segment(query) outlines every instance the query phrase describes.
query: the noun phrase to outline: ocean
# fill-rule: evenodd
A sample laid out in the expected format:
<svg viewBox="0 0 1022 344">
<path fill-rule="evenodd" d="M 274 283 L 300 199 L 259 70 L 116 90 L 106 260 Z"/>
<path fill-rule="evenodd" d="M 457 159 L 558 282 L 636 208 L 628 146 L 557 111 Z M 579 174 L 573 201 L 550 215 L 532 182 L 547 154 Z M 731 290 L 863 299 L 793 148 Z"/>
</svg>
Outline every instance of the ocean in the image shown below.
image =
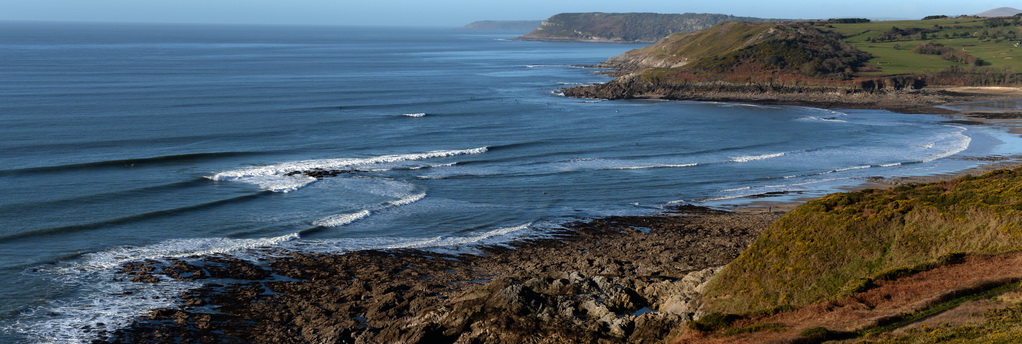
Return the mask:
<svg viewBox="0 0 1022 344">
<path fill-rule="evenodd" d="M 725 207 L 767 198 L 777 200 L 812 197 L 863 183 L 867 178 L 947 173 L 974 166 L 977 162 L 960 157 L 1015 154 L 1020 140 L 996 127 L 951 125 L 946 117 L 871 110 L 827 110 L 803 107 L 668 101 L 606 101 L 565 98 L 558 89 L 610 80 L 587 67 L 640 45 L 511 41 L 519 33 L 420 28 L 179 25 L 0 22 L 0 343 L 88 343 L 99 329 L 113 330 L 153 307 L 174 306 L 174 295 L 198 284 L 168 280 L 154 284 L 130 282 L 116 272 L 123 263 L 145 260 L 193 259 L 224 253 L 258 262 L 281 251 L 328 252 L 402 247 L 471 252 L 473 246 L 546 236 L 565 222 L 611 215 L 654 214 L 679 203 Z M 300 172 L 323 171 L 336 175 L 316 179 Z"/>
</svg>

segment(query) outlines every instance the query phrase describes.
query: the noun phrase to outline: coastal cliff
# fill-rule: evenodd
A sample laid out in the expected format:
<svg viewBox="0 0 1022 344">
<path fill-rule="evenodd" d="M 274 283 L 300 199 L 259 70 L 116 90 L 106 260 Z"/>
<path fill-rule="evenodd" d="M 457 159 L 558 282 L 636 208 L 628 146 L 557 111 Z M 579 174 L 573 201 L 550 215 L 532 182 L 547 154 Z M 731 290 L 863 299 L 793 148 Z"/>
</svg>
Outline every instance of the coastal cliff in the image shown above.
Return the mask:
<svg viewBox="0 0 1022 344">
<path fill-rule="evenodd" d="M 652 43 L 674 33 L 686 33 L 708 29 L 720 23 L 741 21 L 746 22 L 758 22 L 769 21 L 766 19 L 734 16 L 721 14 L 699 14 L 695 13 L 675 14 L 643 13 L 561 13 L 543 21 L 541 25 L 533 31 L 518 38 L 520 40 L 584 42 Z"/>
</svg>

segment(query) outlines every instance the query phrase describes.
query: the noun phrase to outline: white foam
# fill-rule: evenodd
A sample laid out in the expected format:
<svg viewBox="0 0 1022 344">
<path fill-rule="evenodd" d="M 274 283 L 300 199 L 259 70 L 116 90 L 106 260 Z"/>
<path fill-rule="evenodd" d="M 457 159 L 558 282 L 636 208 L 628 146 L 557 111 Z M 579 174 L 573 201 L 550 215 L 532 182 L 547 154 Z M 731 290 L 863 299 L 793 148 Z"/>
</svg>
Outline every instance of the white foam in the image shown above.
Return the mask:
<svg viewBox="0 0 1022 344">
<path fill-rule="evenodd" d="M 157 274 L 153 276 L 160 278 L 160 283 L 145 283 L 124 281 L 125 276 L 117 272 L 125 262 L 152 260 L 164 261 L 171 258 L 181 258 L 229 253 L 236 257 L 245 257 L 242 251 L 279 245 L 299 238 L 298 234 L 293 233 L 276 237 L 253 239 L 206 238 L 196 239 L 178 239 L 144 247 L 126 247 L 88 254 L 77 261 L 41 271 L 52 273 L 53 278 L 67 290 L 75 292 L 78 296 L 69 301 L 53 300 L 32 312 L 25 314 L 9 327 L 0 330 L 24 333 L 35 343 L 91 343 L 99 330 L 111 331 L 124 327 L 151 309 L 177 306 L 178 300 L 176 296 L 188 290 L 199 287 L 202 283 L 176 280 Z M 91 331 L 83 330 L 92 327 Z"/>
<path fill-rule="evenodd" d="M 880 167 L 893 167 L 902 165 L 902 163 L 890 163 L 888 164 L 882 164 L 878 166 Z"/>
<path fill-rule="evenodd" d="M 418 118 L 424 117 L 428 114 L 424 113 L 406 113 L 401 115 L 407 117 Z"/>
<path fill-rule="evenodd" d="M 746 187 L 742 187 L 726 189 L 722 190 L 724 192 L 732 192 L 748 190 L 752 189 L 752 186 L 744 186 Z"/>
<path fill-rule="evenodd" d="M 272 175 L 253 175 L 246 178 L 239 178 L 235 180 L 246 182 L 252 184 L 259 185 L 262 189 L 274 192 L 285 193 L 295 191 L 303 187 L 316 181 L 316 178 L 299 174 L 288 176 L 280 174 Z M 217 179 L 215 175 L 213 180 L 226 180 L 224 179 Z"/>
<path fill-rule="evenodd" d="M 387 205 L 394 206 L 402 206 L 417 202 L 418 201 L 423 199 L 427 196 L 426 193 L 420 193 L 403 198 L 395 201 L 387 202 Z"/>
<path fill-rule="evenodd" d="M 699 201 L 701 203 L 705 203 L 721 201 L 736 199 L 739 199 L 749 197 L 756 195 L 757 194 L 742 194 L 738 195 L 722 196 L 704 199 Z"/>
<path fill-rule="evenodd" d="M 934 143 L 934 147 L 938 143 L 942 143 L 946 142 L 947 149 L 942 152 L 932 154 L 921 161 L 923 162 L 928 162 L 949 157 L 957 154 L 968 149 L 971 144 L 972 138 L 963 133 L 969 129 L 963 127 L 955 126 L 948 126 L 959 129 L 959 130 L 944 136 L 940 141 Z"/>
<path fill-rule="evenodd" d="M 177 307 L 178 301 L 175 296 L 188 290 L 198 288 L 201 284 L 196 282 L 168 281 L 157 283 L 141 283 L 115 282 L 114 278 L 124 276 L 116 276 L 112 273 L 80 275 L 64 278 L 62 282 L 66 288 L 81 292 L 85 295 L 72 302 L 60 302 L 54 301 L 46 308 L 39 308 L 34 312 L 46 314 L 24 314 L 26 318 L 15 323 L 8 329 L 0 328 L 0 331 L 9 330 L 27 335 L 31 343 L 85 344 L 97 339 L 98 330 L 111 331 L 128 326 L 135 319 L 146 314 L 149 309 Z M 87 333 L 86 328 L 93 329 Z"/>
<path fill-rule="evenodd" d="M 829 173 L 833 173 L 849 171 L 854 170 L 867 169 L 872 167 L 872 165 L 861 165 L 859 166 L 854 166 L 835 169 L 828 172 Z"/>
<path fill-rule="evenodd" d="M 533 64 L 531 65 L 526 65 L 523 67 L 530 68 L 568 68 L 573 67 L 575 66 L 565 65 L 547 65 Z"/>
<path fill-rule="evenodd" d="M 668 168 L 682 168 L 698 166 L 698 163 L 689 163 L 687 164 L 659 164 L 649 165 L 629 166 L 611 167 L 605 168 L 611 170 L 636 170 L 645 169 Z"/>
<path fill-rule="evenodd" d="M 830 122 L 845 123 L 849 123 L 846 121 L 831 117 L 824 117 L 810 116 L 806 116 L 808 117 L 803 117 L 798 119 L 798 120 L 803 121 L 817 121 Z"/>
<path fill-rule="evenodd" d="M 432 169 L 433 168 L 451 167 L 456 165 L 459 163 L 455 162 L 450 162 L 452 163 L 434 164 L 423 166 L 415 166 L 410 168 L 410 170 Z"/>
<path fill-rule="evenodd" d="M 746 198 L 763 195 L 771 192 L 804 190 L 804 186 L 808 185 L 824 183 L 845 180 L 849 180 L 849 178 L 840 178 L 813 179 L 797 183 L 770 185 L 755 186 L 741 187 L 722 190 L 720 191 L 732 194 L 704 199 L 697 201 L 700 203 L 705 203 L 729 200 Z M 739 191 L 752 191 L 750 192 L 732 193 Z"/>
<path fill-rule="evenodd" d="M 417 249 L 432 250 L 443 250 L 462 253 L 476 253 L 475 247 L 486 245 L 503 245 L 520 239 L 549 237 L 552 235 L 537 228 L 531 222 L 517 226 L 497 228 L 469 236 L 440 236 L 429 238 L 402 238 L 396 237 L 384 238 L 353 238 L 313 241 L 305 241 L 295 242 L 295 247 L 307 252 L 323 252 L 338 253 L 355 250 Z"/>
<path fill-rule="evenodd" d="M 774 158 L 781 157 L 786 155 L 786 153 L 783 152 L 779 153 L 775 153 L 758 155 L 754 155 L 733 157 L 731 159 L 732 162 L 742 163 L 760 160 L 764 160 Z"/>
<path fill-rule="evenodd" d="M 371 215 L 370 210 L 363 210 L 355 213 L 351 213 L 332 215 L 313 222 L 313 225 L 320 227 L 337 227 L 346 225 L 365 218 Z"/>
<path fill-rule="evenodd" d="M 287 173 L 296 171 L 353 169 L 372 165 L 449 157 L 462 155 L 481 154 L 488 151 L 488 146 L 470 149 L 460 150 L 440 150 L 423 153 L 387 155 L 365 158 L 351 158 L 308 160 L 289 162 L 271 165 L 220 172 L 206 178 L 217 181 L 238 181 L 258 185 L 263 189 L 275 192 L 287 192 L 294 191 L 317 180 L 306 175 L 298 175 L 286 176 Z M 388 170 L 378 168 L 374 170 Z"/>
<path fill-rule="evenodd" d="M 387 247 L 390 248 L 433 248 L 457 246 L 502 243 L 512 241 L 509 236 L 526 230 L 533 226 L 531 222 L 520 225 L 509 227 L 498 228 L 491 230 L 472 236 L 441 236 L 429 239 L 401 244 L 396 247 Z"/>
<path fill-rule="evenodd" d="M 175 239 L 148 246 L 134 247 L 124 247 L 88 254 L 84 256 L 82 261 L 69 268 L 76 270 L 98 270 L 115 268 L 126 262 L 153 259 L 182 258 L 186 257 L 233 253 L 240 251 L 252 249 L 277 246 L 284 242 L 300 239 L 299 233 L 291 233 L 275 237 L 248 239 L 224 238 L 207 238 Z"/>
</svg>

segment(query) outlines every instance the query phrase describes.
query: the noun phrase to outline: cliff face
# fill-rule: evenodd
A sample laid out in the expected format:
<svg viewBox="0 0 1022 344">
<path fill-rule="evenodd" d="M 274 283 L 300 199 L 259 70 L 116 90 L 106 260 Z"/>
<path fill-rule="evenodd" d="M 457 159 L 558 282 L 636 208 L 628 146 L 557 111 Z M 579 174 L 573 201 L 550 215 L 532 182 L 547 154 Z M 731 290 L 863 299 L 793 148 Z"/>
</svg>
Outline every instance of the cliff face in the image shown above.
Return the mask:
<svg viewBox="0 0 1022 344">
<path fill-rule="evenodd" d="M 708 29 L 720 23 L 741 21 L 746 22 L 763 22 L 768 20 L 759 18 L 741 17 L 719 14 L 697 14 L 693 13 L 679 14 L 633 13 L 565 13 L 556 15 L 546 20 L 535 30 L 519 38 L 523 40 L 554 41 L 611 42 L 653 43 L 673 33 L 686 33 Z"/>
</svg>

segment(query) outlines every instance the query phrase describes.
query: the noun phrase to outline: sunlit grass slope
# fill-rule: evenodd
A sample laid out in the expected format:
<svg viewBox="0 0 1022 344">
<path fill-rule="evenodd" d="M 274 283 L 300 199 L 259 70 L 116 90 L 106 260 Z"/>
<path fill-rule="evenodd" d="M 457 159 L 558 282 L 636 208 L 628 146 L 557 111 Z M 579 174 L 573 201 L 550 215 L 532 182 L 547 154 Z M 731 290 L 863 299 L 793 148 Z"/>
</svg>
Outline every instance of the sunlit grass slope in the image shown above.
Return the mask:
<svg viewBox="0 0 1022 344">
<path fill-rule="evenodd" d="M 964 177 L 941 183 L 899 187 L 886 191 L 871 190 L 834 194 L 804 204 L 772 224 L 750 248 L 715 277 L 706 294 L 712 311 L 745 314 L 788 306 L 800 306 L 863 289 L 871 280 L 899 270 L 940 263 L 957 253 L 1002 253 L 1022 249 L 1022 169 L 995 171 L 979 177 Z"/>
</svg>

